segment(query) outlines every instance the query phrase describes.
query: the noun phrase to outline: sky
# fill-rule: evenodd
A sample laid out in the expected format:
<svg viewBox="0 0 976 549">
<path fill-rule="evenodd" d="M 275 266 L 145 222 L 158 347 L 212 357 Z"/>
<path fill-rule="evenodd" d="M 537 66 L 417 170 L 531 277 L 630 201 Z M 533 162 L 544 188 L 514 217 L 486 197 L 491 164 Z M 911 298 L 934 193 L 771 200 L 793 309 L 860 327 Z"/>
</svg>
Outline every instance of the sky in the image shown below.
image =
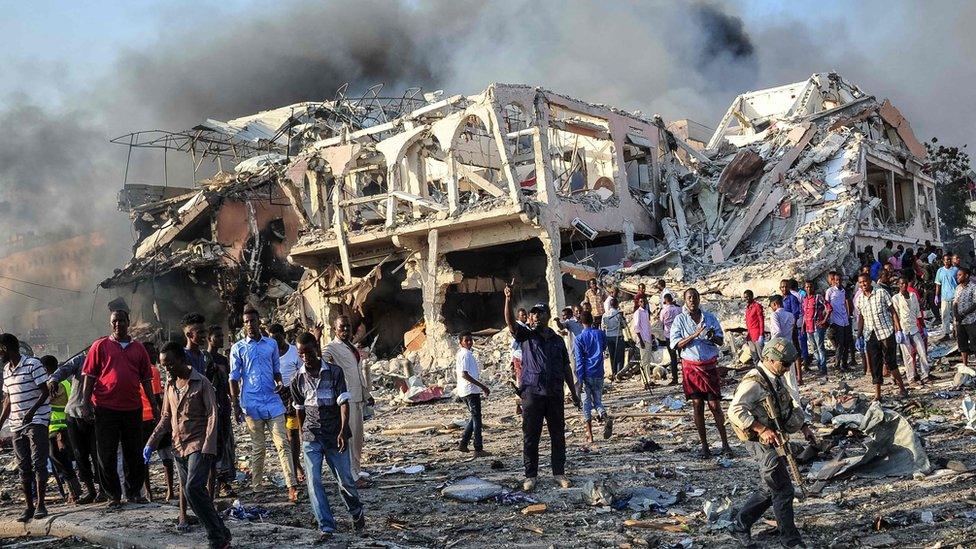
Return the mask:
<svg viewBox="0 0 976 549">
<path fill-rule="evenodd" d="M 970 96 L 976 87 L 976 35 L 969 26 L 976 17 L 976 3 L 953 0 L 934 2 L 883 1 L 653 0 L 631 1 L 479 0 L 281 0 L 273 3 L 244 0 L 107 1 L 0 1 L 0 222 L 0 234 L 33 230 L 101 231 L 118 241 L 118 254 L 107 258 L 99 277 L 126 260 L 131 248 L 129 221 L 114 205 L 125 171 L 126 148 L 107 143 L 110 138 L 142 129 L 187 129 L 205 118 L 226 119 L 305 100 L 329 99 L 344 81 L 354 91 L 381 82 L 391 91 L 414 85 L 456 93 L 476 93 L 493 81 L 537 84 L 578 98 L 673 119 L 688 117 L 713 127 L 737 94 L 807 79 L 812 73 L 834 70 L 876 96 L 890 98 L 911 122 L 920 140 L 938 135 L 943 143 L 964 144 L 976 139 L 976 109 Z M 139 155 L 129 180 L 159 184 L 161 160 Z"/>
</svg>

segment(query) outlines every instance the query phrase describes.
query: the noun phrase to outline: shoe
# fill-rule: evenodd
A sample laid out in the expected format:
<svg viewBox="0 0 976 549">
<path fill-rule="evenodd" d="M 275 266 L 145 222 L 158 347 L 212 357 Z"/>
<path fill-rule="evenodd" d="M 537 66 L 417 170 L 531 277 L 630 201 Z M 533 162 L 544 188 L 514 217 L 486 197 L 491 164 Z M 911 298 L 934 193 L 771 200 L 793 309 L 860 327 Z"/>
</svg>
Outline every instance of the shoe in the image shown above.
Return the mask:
<svg viewBox="0 0 976 549">
<path fill-rule="evenodd" d="M 491 454 L 490 452 L 483 450 L 475 450 L 473 456 L 475 458 L 481 458 L 490 456 Z"/>
<path fill-rule="evenodd" d="M 523 491 L 527 492 L 531 492 L 535 489 L 536 483 L 536 477 L 528 477 L 523 482 Z"/>
<path fill-rule="evenodd" d="M 366 520 L 364 512 L 360 517 L 354 519 L 353 525 L 356 532 L 360 533 L 364 531 L 366 527 Z"/>
<path fill-rule="evenodd" d="M 604 424 L 603 433 L 603 437 L 605 440 L 611 438 L 613 433 L 614 417 L 608 415 Z"/>
<path fill-rule="evenodd" d="M 334 536 L 334 532 L 328 531 L 322 531 L 319 535 L 315 543 L 319 544 L 326 543 L 332 540 Z"/>
<path fill-rule="evenodd" d="M 142 505 L 152 503 L 146 498 L 141 496 L 137 496 L 135 497 L 127 499 L 129 503 Z"/>
<path fill-rule="evenodd" d="M 33 514 L 33 519 L 39 519 L 44 518 L 49 515 L 45 506 L 39 506 Z"/>
<path fill-rule="evenodd" d="M 463 453 L 467 453 L 470 452 L 469 446 L 462 444 L 460 446 L 459 444 L 458 451 L 459 451 Z"/>
<path fill-rule="evenodd" d="M 94 500 L 95 503 L 103 503 L 109 501 L 108 497 L 106 493 L 100 489 L 99 490 Z"/>
<path fill-rule="evenodd" d="M 118 510 L 123 508 L 123 503 L 119 500 L 114 499 L 109 501 L 107 505 L 107 509 L 114 510 Z"/>
<path fill-rule="evenodd" d="M 561 488 L 565 489 L 571 487 L 572 485 L 571 481 L 564 475 L 555 475 L 554 478 Z"/>
<path fill-rule="evenodd" d="M 781 541 L 782 547 L 789 549 L 806 549 L 807 547 L 803 541 L 799 539 L 791 541 Z"/>
<path fill-rule="evenodd" d="M 35 511 L 33 507 L 28 507 L 17 519 L 16 518 L 17 522 L 21 522 L 25 523 L 30 521 L 34 516 Z"/>
<path fill-rule="evenodd" d="M 737 528 L 733 523 L 733 526 L 729 528 L 729 532 L 736 541 L 744 548 L 753 548 L 758 547 L 751 537 L 751 533 L 747 530 Z"/>
</svg>

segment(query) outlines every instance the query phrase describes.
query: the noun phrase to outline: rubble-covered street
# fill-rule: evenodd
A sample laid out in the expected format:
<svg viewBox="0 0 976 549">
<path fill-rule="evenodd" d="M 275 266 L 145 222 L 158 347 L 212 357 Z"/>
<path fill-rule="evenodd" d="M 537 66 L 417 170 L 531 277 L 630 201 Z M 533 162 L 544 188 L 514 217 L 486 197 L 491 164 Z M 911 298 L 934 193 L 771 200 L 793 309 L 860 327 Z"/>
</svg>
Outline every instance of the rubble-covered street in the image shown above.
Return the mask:
<svg viewBox="0 0 976 549">
<path fill-rule="evenodd" d="M 484 408 L 486 449 L 493 455 L 475 460 L 457 451 L 461 422 L 466 418 L 464 407 L 448 399 L 413 405 L 394 402 L 399 390 L 379 391 L 376 416 L 367 423 L 365 462 L 373 487 L 361 491 L 368 515 L 368 534 L 353 535 L 349 517 L 334 499 L 342 531 L 335 543 L 350 547 L 530 547 L 719 547 L 735 545 L 721 524 L 726 497 L 739 502 L 751 488 L 755 465 L 736 442 L 734 458 L 699 459 L 690 452 L 698 445 L 689 407 L 677 387 L 661 382 L 647 393 L 635 377 L 610 385 L 604 400 L 614 420 L 612 438 L 584 445 L 580 414 L 567 403 L 568 473 L 575 486 L 560 490 L 547 474 L 548 447 L 543 444 L 539 488 L 532 495 L 521 492 L 521 430 L 510 389 L 497 382 Z M 884 406 L 905 416 L 922 441 L 931 468 L 901 477 L 871 478 L 872 470 L 824 483 L 821 491 L 796 505 L 798 524 L 811 547 L 966 547 L 976 542 L 976 461 L 972 452 L 976 414 L 966 418 L 962 409 L 972 390 L 953 390 L 953 369 L 938 369 L 941 380 L 901 401 L 886 400 Z M 303 488 L 300 505 L 288 504 L 282 488 L 253 493 L 243 482 L 237 484 L 237 497 L 218 499 L 218 507 L 225 510 L 237 499 L 247 508 L 258 506 L 268 510 L 260 525 L 229 520 L 236 542 L 248 547 L 303 546 L 314 540 L 314 523 Z M 821 383 L 814 379 L 800 388 L 805 401 L 816 405 L 815 423 L 818 435 L 838 443 L 831 456 L 863 454 L 864 436 L 837 433 L 839 420 L 854 426 L 838 412 L 866 411 L 870 400 L 869 377 L 854 376 Z M 90 511 L 111 518 L 126 529 L 157 528 L 167 543 L 190 544 L 202 535 L 198 528 L 183 537 L 175 530 L 175 505 L 128 506 L 120 515 L 97 506 Z M 7 488 L 1 497 L 6 517 L 22 505 L 16 493 Z M 774 521 L 758 526 L 757 541 L 776 545 Z M 448 496 L 457 484 L 472 476 L 484 484 Z M 809 479 L 830 457 L 824 454 L 802 468 Z M 12 455 L 4 453 L 4 485 L 13 486 Z M 154 496 L 163 497 L 161 467 L 153 467 Z M 275 460 L 268 460 L 272 481 L 281 477 Z M 714 449 L 719 445 L 716 430 L 710 425 L 708 435 Z M 490 338 L 479 341 L 485 356 L 491 356 Z M 835 416 L 831 424 L 821 424 L 824 412 Z M 334 483 L 328 484 L 330 498 L 338 498 Z M 246 441 L 246 431 L 238 429 L 239 444 Z M 726 398 L 733 385 L 731 380 L 724 383 Z"/>
</svg>

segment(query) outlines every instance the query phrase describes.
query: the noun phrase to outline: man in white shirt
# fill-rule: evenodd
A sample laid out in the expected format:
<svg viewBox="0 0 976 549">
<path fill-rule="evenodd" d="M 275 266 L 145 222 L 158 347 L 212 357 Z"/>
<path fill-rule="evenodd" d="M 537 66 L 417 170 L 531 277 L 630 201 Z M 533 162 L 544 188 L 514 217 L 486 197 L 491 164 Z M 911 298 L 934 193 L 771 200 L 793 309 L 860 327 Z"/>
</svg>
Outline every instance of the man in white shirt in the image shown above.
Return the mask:
<svg viewBox="0 0 976 549">
<path fill-rule="evenodd" d="M 351 473 L 356 480 L 357 488 L 365 488 L 369 486 L 368 480 L 360 479 L 362 454 L 364 438 L 364 409 L 366 405 L 373 406 L 374 400 L 370 393 L 370 384 L 364 375 L 361 354 L 351 341 L 351 322 L 348 316 L 340 315 L 334 322 L 334 339 L 324 348 L 323 359 L 342 368 L 350 397 L 349 401 L 350 457 Z"/>
<path fill-rule="evenodd" d="M 930 364 L 927 358 L 925 343 L 918 327 L 918 319 L 923 318 L 918 300 L 915 294 L 909 292 L 909 281 L 904 277 L 899 279 L 898 284 L 899 292 L 892 297 L 892 303 L 897 315 L 900 320 L 904 335 L 901 342 L 898 342 L 906 369 L 907 381 L 914 382 L 924 385 L 929 379 Z M 921 370 L 921 376 L 917 375 L 915 361 L 912 357 L 913 347 L 915 351 L 917 363 Z"/>
<path fill-rule="evenodd" d="M 470 413 L 470 418 L 464 430 L 459 446 L 459 450 L 465 453 L 469 451 L 468 445 L 473 439 L 474 447 L 474 458 L 490 455 L 483 450 L 482 427 L 481 400 L 482 393 L 487 398 L 490 394 L 490 389 L 480 381 L 480 366 L 472 352 L 473 340 L 470 332 L 464 332 L 459 337 L 460 348 L 457 353 L 455 367 L 457 378 L 456 394 L 466 405 Z"/>
<path fill-rule="evenodd" d="M 651 370 L 652 352 L 652 345 L 650 325 L 650 318 L 648 309 L 646 296 L 642 295 L 639 298 L 639 302 L 632 319 L 632 332 L 636 341 L 640 354 L 641 377 L 646 390 L 651 387 L 652 374 Z"/>
<path fill-rule="evenodd" d="M 278 344 L 280 372 L 283 389 L 281 396 L 286 408 L 285 425 L 290 446 L 292 459 L 296 474 L 297 481 L 301 483 L 305 482 L 305 476 L 302 464 L 302 445 L 300 427 L 296 410 L 291 405 L 291 393 L 290 389 L 291 383 L 301 366 L 301 360 L 296 346 L 289 343 L 286 337 L 285 330 L 281 324 L 276 323 L 269 326 L 268 331 L 270 336 Z"/>
</svg>

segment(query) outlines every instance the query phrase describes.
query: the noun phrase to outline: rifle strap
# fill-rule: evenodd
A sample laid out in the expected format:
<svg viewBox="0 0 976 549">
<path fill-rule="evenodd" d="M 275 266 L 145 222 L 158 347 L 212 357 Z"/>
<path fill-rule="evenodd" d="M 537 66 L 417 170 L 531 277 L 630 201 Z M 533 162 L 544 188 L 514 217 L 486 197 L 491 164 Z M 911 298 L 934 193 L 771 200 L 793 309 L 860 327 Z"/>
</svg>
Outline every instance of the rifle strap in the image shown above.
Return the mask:
<svg viewBox="0 0 976 549">
<path fill-rule="evenodd" d="M 780 401 L 778 392 L 775 387 L 772 381 L 766 374 L 761 367 L 757 367 L 756 370 L 760 375 L 762 379 L 761 383 L 765 386 L 766 390 L 772 395 L 775 403 L 776 412 L 778 416 L 784 424 L 791 419 L 793 411 L 792 405 L 789 410 L 789 415 L 784 417 L 782 409 L 782 405 Z"/>
</svg>

